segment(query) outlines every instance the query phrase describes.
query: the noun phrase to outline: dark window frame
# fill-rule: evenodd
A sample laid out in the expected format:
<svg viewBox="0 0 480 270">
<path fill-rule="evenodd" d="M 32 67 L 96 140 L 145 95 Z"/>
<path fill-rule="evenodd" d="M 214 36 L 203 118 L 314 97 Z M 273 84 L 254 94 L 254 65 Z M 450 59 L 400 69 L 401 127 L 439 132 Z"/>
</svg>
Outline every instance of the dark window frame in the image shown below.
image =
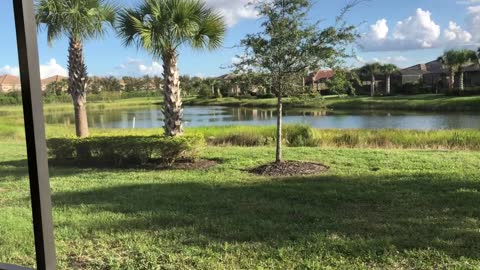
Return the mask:
<svg viewBox="0 0 480 270">
<path fill-rule="evenodd" d="M 26 138 L 30 184 L 33 226 L 35 245 L 37 270 L 56 270 L 56 260 L 53 230 L 51 197 L 48 166 L 43 107 L 43 100 L 41 87 L 36 25 L 33 0 L 13 0 L 19 62 L 23 104 L 24 121 Z M 0 263 L 0 270 L 24 270 L 28 268 Z"/>
</svg>

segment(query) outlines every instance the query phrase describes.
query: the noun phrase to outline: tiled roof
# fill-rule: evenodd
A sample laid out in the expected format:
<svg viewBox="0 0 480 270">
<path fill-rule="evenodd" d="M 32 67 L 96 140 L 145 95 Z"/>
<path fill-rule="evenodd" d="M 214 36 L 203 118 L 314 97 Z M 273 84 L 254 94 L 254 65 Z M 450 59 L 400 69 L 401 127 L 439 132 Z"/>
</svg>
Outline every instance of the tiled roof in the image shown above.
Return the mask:
<svg viewBox="0 0 480 270">
<path fill-rule="evenodd" d="M 333 70 L 319 70 L 319 71 L 308 74 L 310 75 L 306 78 L 306 82 L 310 83 L 312 82 L 316 82 L 320 80 L 325 79 L 331 78 L 335 75 L 335 71 Z"/>
<path fill-rule="evenodd" d="M 20 78 L 16 76 L 10 75 L 4 75 L 0 76 L 0 85 L 19 85 L 20 83 Z"/>
<path fill-rule="evenodd" d="M 50 77 L 46 78 L 41 81 L 42 84 L 47 85 L 54 82 L 58 82 L 64 80 L 64 79 L 68 79 L 69 78 L 64 76 L 58 75 L 57 75 Z"/>
</svg>

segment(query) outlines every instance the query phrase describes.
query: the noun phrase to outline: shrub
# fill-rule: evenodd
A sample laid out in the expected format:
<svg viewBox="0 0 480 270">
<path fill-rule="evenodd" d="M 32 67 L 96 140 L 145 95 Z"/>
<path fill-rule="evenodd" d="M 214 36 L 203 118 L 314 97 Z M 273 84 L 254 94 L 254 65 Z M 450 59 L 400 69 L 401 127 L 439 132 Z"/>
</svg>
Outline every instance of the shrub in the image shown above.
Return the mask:
<svg viewBox="0 0 480 270">
<path fill-rule="evenodd" d="M 144 165 L 155 161 L 159 161 L 165 165 L 170 166 L 177 160 L 182 159 L 192 161 L 198 158 L 200 151 L 205 145 L 205 141 L 202 135 L 186 135 L 188 136 L 176 137 L 152 136 L 99 136 L 81 139 L 73 138 L 57 138 L 48 140 L 47 144 L 50 158 L 62 161 L 74 161 L 80 164 L 99 164 L 119 166 L 136 165 Z"/>
<path fill-rule="evenodd" d="M 217 145 L 228 145 L 245 146 L 249 147 L 260 146 L 268 145 L 272 140 L 268 138 L 270 137 L 265 137 L 260 134 L 252 133 L 238 133 L 234 134 L 229 134 L 225 136 L 215 137 L 209 138 L 208 141 L 210 144 Z"/>
<path fill-rule="evenodd" d="M 314 130 L 310 126 L 304 125 L 293 125 L 291 126 L 286 126 L 283 131 L 286 142 L 288 146 L 295 147 L 301 147 L 316 146 Z"/>
</svg>

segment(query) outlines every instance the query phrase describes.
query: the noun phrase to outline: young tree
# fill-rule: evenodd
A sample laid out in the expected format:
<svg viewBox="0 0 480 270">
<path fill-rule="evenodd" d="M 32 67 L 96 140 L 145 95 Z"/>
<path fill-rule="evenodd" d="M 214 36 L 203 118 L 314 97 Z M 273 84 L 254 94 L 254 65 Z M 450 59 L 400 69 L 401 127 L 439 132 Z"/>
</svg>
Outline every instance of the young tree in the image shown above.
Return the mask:
<svg viewBox="0 0 480 270">
<path fill-rule="evenodd" d="M 55 81 L 47 85 L 45 90 L 45 94 L 47 95 L 52 94 L 52 95 L 61 96 L 67 89 L 68 91 L 68 81 L 64 79 L 63 79 L 59 81 Z"/>
<path fill-rule="evenodd" d="M 282 162 L 282 131 L 283 97 L 290 92 L 299 89 L 303 89 L 301 82 L 304 75 L 307 71 L 335 64 L 339 58 L 346 56 L 345 46 L 354 41 L 356 37 L 355 28 L 342 23 L 338 26 L 318 30 L 318 24 L 310 24 L 307 18 L 311 5 L 310 0 L 273 0 L 257 2 L 255 7 L 263 20 L 261 24 L 262 31 L 256 34 L 251 34 L 241 41 L 241 45 L 245 47 L 245 51 L 236 65 L 238 69 L 243 70 L 249 69 L 258 72 L 269 74 L 270 85 L 277 99 L 276 163 Z M 341 15 L 337 21 L 341 23 Z"/>
<path fill-rule="evenodd" d="M 64 35 L 69 39 L 68 60 L 68 69 L 69 73 L 68 86 L 68 91 L 72 96 L 75 114 L 76 135 L 79 137 L 85 137 L 89 135 L 86 105 L 86 88 L 88 80 L 87 68 L 84 60 L 83 49 L 83 42 L 88 39 L 100 37 L 104 34 L 106 25 L 114 25 L 116 13 L 116 8 L 102 0 L 38 0 L 36 7 L 36 19 L 40 28 L 43 24 L 47 30 L 47 37 L 50 44 L 55 40 Z"/>
<path fill-rule="evenodd" d="M 330 90 L 338 95 L 344 94 L 355 95 L 355 89 L 352 82 L 351 73 L 344 69 L 337 69 L 334 76 L 326 81 L 326 84 Z"/>
<path fill-rule="evenodd" d="M 371 78 L 371 92 L 370 94 L 372 98 L 375 95 L 376 87 L 376 75 L 382 72 L 382 65 L 378 63 L 371 63 L 365 65 L 359 69 L 360 74 L 363 76 L 367 76 Z"/>
<path fill-rule="evenodd" d="M 392 64 L 386 64 L 381 67 L 382 74 L 383 73 L 386 77 L 386 94 L 389 95 L 391 94 L 391 76 L 399 71 L 399 69 L 396 65 Z"/>
<path fill-rule="evenodd" d="M 108 77 L 101 78 L 101 83 L 105 91 L 116 92 L 120 92 L 121 90 L 121 88 L 120 81 L 116 78 L 112 76 L 108 76 Z"/>
<path fill-rule="evenodd" d="M 127 8 L 120 13 L 118 31 L 126 46 L 134 44 L 143 48 L 157 58 L 161 58 L 163 62 L 164 74 L 164 106 L 163 111 L 165 118 L 165 123 L 164 127 L 166 136 L 175 136 L 183 134 L 183 112 L 178 67 L 178 51 L 181 46 L 188 45 L 196 49 L 206 49 L 211 50 L 219 48 L 222 43 L 226 27 L 221 15 L 206 6 L 204 2 L 197 0 L 143 0 L 139 7 L 133 9 Z"/>
<path fill-rule="evenodd" d="M 451 91 L 455 86 L 455 75 L 457 72 L 460 74 L 459 83 L 459 88 L 462 92 L 464 89 L 464 67 L 478 62 L 479 56 L 478 58 L 477 52 L 470 50 L 449 50 L 442 55 L 438 60 L 447 68 L 448 68 L 450 73 L 449 88 Z"/>
</svg>

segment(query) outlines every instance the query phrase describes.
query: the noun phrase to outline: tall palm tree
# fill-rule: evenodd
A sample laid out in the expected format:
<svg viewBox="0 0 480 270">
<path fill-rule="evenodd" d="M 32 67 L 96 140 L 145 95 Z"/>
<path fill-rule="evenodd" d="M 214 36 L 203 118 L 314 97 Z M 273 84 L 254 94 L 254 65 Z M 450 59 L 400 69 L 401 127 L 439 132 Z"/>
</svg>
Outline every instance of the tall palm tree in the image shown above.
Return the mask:
<svg viewBox="0 0 480 270">
<path fill-rule="evenodd" d="M 439 60 L 445 67 L 449 69 L 449 74 L 450 72 L 449 79 L 450 77 L 449 84 L 449 89 L 452 90 L 455 86 L 455 75 L 458 71 L 459 75 L 459 88 L 462 92 L 464 89 L 464 68 L 467 66 L 478 62 L 479 56 L 478 58 L 477 52 L 471 50 L 467 50 L 463 49 L 464 50 L 450 50 L 444 53 L 439 59 Z"/>
<path fill-rule="evenodd" d="M 391 94 L 391 76 L 399 71 L 399 69 L 396 65 L 392 64 L 386 64 L 381 67 L 382 74 L 383 73 L 386 77 L 386 94 L 389 95 Z"/>
<path fill-rule="evenodd" d="M 69 39 L 68 60 L 68 69 L 69 73 L 68 86 L 68 90 L 72 97 L 75 114 L 76 136 L 80 137 L 85 137 L 89 135 L 86 105 L 86 87 L 88 80 L 88 75 L 83 53 L 83 42 L 86 40 L 103 36 L 107 25 L 114 25 L 116 14 L 116 8 L 112 5 L 103 0 L 39 0 L 36 5 L 36 20 L 40 29 L 43 25 L 47 31 L 47 38 L 50 45 L 57 39 L 65 36 Z"/>
<path fill-rule="evenodd" d="M 119 13 L 118 32 L 123 41 L 126 46 L 135 45 L 144 49 L 156 58 L 160 58 L 163 62 L 164 74 L 164 99 L 165 135 L 170 136 L 182 135 L 183 131 L 182 119 L 183 113 L 178 67 L 178 50 L 183 45 L 188 45 L 196 49 L 206 49 L 211 50 L 219 48 L 222 43 L 226 27 L 222 16 L 206 6 L 204 2 L 197 0 L 145 0 L 136 8 L 127 8 Z"/>
<path fill-rule="evenodd" d="M 371 94 L 372 98 L 375 94 L 376 82 L 376 75 L 382 72 L 382 66 L 381 64 L 376 62 L 377 63 L 373 63 L 367 64 L 360 68 L 360 73 L 364 76 L 369 76 L 371 79 Z"/>
</svg>

